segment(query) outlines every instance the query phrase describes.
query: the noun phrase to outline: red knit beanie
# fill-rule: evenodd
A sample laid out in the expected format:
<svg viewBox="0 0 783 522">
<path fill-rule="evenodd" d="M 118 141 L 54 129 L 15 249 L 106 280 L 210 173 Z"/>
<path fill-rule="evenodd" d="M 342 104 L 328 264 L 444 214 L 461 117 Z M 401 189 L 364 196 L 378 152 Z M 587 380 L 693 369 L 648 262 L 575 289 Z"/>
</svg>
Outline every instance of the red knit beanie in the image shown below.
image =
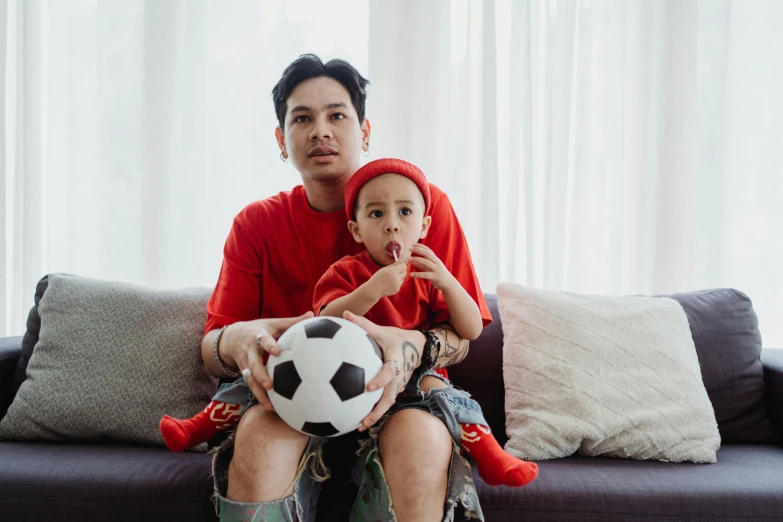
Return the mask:
<svg viewBox="0 0 783 522">
<path fill-rule="evenodd" d="M 392 158 L 384 158 L 369 162 L 354 173 L 349 179 L 345 187 L 345 210 L 349 220 L 355 220 L 354 209 L 360 189 L 369 181 L 377 176 L 389 173 L 398 174 L 406 177 L 416 184 L 423 196 L 425 205 L 424 216 L 428 215 L 430 206 L 430 192 L 428 183 L 424 174 L 418 167 L 404 160 Z"/>
</svg>

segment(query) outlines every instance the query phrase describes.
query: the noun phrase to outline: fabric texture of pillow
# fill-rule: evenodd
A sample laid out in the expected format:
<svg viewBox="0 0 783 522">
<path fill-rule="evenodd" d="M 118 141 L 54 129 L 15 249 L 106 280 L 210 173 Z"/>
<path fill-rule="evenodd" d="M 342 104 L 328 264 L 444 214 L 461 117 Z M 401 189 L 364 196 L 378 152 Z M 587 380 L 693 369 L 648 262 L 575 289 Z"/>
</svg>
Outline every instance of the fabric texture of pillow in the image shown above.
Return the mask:
<svg viewBox="0 0 783 522">
<path fill-rule="evenodd" d="M 212 292 L 207 288 L 157 290 L 119 282 L 110 282 L 60 274 L 50 274 L 47 287 L 39 303 L 40 323 L 39 339 L 29 359 L 25 379 L 7 413 L 0 423 L 0 438 L 21 440 L 112 440 L 164 446 L 157 424 L 164 414 L 182 418 L 191 417 L 206 406 L 217 389 L 217 380 L 205 371 L 200 348 L 206 316 L 206 304 Z"/>
<path fill-rule="evenodd" d="M 685 313 L 679 303 L 669 298 L 590 296 L 528 288 L 503 282 L 497 289 L 505 342 L 503 368 L 506 391 L 506 424 L 509 437 L 506 450 L 522 459 L 541 460 L 566 457 L 573 454 L 679 462 L 715 463 L 720 440 L 716 419 L 702 380 L 698 359 Z"/>
</svg>

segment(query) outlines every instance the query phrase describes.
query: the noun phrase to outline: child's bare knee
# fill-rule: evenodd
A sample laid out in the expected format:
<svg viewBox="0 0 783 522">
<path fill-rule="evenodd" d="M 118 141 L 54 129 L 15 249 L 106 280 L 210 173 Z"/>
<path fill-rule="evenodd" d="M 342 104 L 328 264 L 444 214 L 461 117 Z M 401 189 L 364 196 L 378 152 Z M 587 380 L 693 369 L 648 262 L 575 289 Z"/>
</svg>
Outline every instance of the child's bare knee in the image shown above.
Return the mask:
<svg viewBox="0 0 783 522">
<path fill-rule="evenodd" d="M 427 375 L 420 380 L 419 387 L 423 392 L 427 392 L 435 388 L 447 388 L 448 386 L 440 379 L 431 375 Z"/>
</svg>

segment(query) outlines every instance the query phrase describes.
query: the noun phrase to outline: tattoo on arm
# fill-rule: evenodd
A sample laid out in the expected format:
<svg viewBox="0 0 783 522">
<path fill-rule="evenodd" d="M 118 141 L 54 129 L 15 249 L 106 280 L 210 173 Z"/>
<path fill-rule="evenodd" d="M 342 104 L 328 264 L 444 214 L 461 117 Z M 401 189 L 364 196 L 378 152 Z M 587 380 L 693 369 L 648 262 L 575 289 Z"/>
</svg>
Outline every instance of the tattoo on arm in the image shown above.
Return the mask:
<svg viewBox="0 0 783 522">
<path fill-rule="evenodd" d="M 403 344 L 402 349 L 404 364 L 404 372 L 405 382 L 409 381 L 415 368 L 419 367 L 420 355 L 418 350 L 414 344 L 409 341 L 405 341 Z"/>
<path fill-rule="evenodd" d="M 443 368 L 460 362 L 466 358 L 469 350 L 469 341 L 462 338 L 452 329 L 448 326 L 444 325 L 439 325 L 432 328 L 431 332 L 435 334 L 439 339 L 441 344 L 441 352 L 436 363 L 436 368 Z M 449 332 L 456 340 L 456 345 L 449 341 Z"/>
</svg>

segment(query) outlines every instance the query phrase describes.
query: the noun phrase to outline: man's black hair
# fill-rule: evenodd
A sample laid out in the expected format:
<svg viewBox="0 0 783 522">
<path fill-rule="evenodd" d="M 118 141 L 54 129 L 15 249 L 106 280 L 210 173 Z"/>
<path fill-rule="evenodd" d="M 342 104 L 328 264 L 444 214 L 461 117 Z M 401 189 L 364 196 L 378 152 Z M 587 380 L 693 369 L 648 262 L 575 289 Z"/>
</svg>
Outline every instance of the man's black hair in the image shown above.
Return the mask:
<svg viewBox="0 0 783 522">
<path fill-rule="evenodd" d="M 324 64 L 320 58 L 313 54 L 305 54 L 293 61 L 284 71 L 281 78 L 272 90 L 272 95 L 276 113 L 281 129 L 285 129 L 285 118 L 287 107 L 287 99 L 296 87 L 302 82 L 310 79 L 324 76 L 329 77 L 339 82 L 348 92 L 358 116 L 360 125 L 365 121 L 366 86 L 370 83 L 350 63 L 341 59 L 333 59 Z"/>
</svg>

